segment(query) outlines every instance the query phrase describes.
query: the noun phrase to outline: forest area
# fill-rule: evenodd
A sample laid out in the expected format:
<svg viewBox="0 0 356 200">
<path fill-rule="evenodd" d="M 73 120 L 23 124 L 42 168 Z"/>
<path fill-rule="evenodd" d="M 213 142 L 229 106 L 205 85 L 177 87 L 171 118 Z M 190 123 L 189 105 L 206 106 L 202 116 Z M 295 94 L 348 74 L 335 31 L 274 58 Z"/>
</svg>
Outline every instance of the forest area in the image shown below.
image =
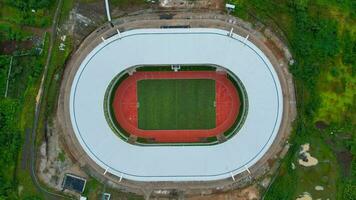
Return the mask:
<svg viewBox="0 0 356 200">
<path fill-rule="evenodd" d="M 310 1 L 306 0 L 292 1 L 275 0 L 271 1 L 249 0 L 251 1 L 237 0 L 228 2 L 238 5 L 233 14 L 248 21 L 258 21 L 281 32 L 294 57 L 295 63 L 290 66 L 290 70 L 294 78 L 297 95 L 297 105 L 298 115 L 294 125 L 294 131 L 289 141 L 291 145 L 290 151 L 283 161 L 277 177 L 271 187 L 266 194 L 265 199 L 294 199 L 306 192 L 314 198 L 351 200 L 356 199 L 356 135 L 355 131 L 356 119 L 355 89 L 356 55 L 356 3 L 352 1 L 328 1 L 324 0 Z M 301 144 L 310 143 L 312 153 L 320 160 L 320 164 L 312 168 L 298 167 L 291 167 L 297 162 Z M 317 185 L 324 185 L 324 191 L 320 192 L 313 189 Z"/>
<path fill-rule="evenodd" d="M 32 200 L 41 198 L 37 194 L 29 175 L 27 163 L 23 163 L 27 160 L 28 151 L 23 153 L 23 145 L 27 139 L 25 133 L 29 131 L 33 124 L 34 110 L 36 97 L 47 54 L 49 35 L 46 31 L 51 26 L 52 13 L 55 3 L 53 0 L 4 0 L 0 2 L 0 153 L 0 199 L 21 199 Z"/>
</svg>

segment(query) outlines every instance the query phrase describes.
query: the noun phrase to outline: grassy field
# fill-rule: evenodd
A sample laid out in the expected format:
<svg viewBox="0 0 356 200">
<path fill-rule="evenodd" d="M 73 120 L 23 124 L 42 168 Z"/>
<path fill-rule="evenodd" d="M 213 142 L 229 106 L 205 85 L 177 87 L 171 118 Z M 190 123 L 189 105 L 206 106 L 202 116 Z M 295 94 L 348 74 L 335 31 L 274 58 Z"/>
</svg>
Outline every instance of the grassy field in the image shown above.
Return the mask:
<svg viewBox="0 0 356 200">
<path fill-rule="evenodd" d="M 22 150 L 21 146 L 24 142 L 26 128 L 32 125 L 34 101 L 43 65 L 46 54 L 44 50 L 41 54 L 36 48 L 46 48 L 46 38 L 43 38 L 45 46 L 39 45 L 25 52 L 16 51 L 11 55 L 1 55 L 0 86 L 1 93 L 0 100 L 0 142 L 1 140 L 0 149 L 1 153 L 0 160 L 0 164 L 2 168 L 0 175 L 1 182 L 0 187 L 0 199 L 25 199 L 30 197 L 36 195 L 36 191 L 33 185 L 29 175 L 21 166 L 22 155 L 18 153 Z M 7 97 L 4 96 L 8 75 L 9 73 L 9 81 Z M 12 57 L 12 67 L 9 72 L 10 61 Z"/>
<path fill-rule="evenodd" d="M 129 9 L 133 7 L 136 7 L 148 5 L 150 4 L 145 1 L 146 0 L 114 0 L 110 1 L 110 7 L 113 8 L 117 7 L 121 9 Z M 94 0 L 79 0 L 79 2 L 86 3 L 94 3 L 98 1 Z"/>
<path fill-rule="evenodd" d="M 108 187 L 104 184 L 91 177 L 87 180 L 85 191 L 83 192 L 83 196 L 85 196 L 89 199 L 103 199 L 103 193 L 110 193 L 111 195 L 111 199 L 122 200 L 142 200 L 145 199 L 141 196 L 136 195 L 132 193 L 126 192 L 122 192 L 116 189 L 111 189 L 113 188 Z"/>
<path fill-rule="evenodd" d="M 1 20 L 14 24 L 29 26 L 34 27 L 46 27 L 50 26 L 51 20 L 51 12 L 53 8 L 53 2 L 45 0 L 41 2 L 32 2 L 32 6 L 30 3 L 23 3 L 20 1 L 6 1 L 0 2 L 0 6 Z"/>
<path fill-rule="evenodd" d="M 188 129 L 210 129 L 215 127 L 215 109 L 214 105 L 215 97 L 215 80 L 201 79 L 192 80 L 176 79 L 165 80 L 142 80 L 137 82 L 139 107 L 138 116 L 139 128 L 147 130 L 165 130 Z"/>
<path fill-rule="evenodd" d="M 10 62 L 10 58 L 9 56 L 1 55 L 0 58 L 0 96 L 4 96 L 6 88 L 7 77 L 8 75 L 9 68 Z"/>
</svg>

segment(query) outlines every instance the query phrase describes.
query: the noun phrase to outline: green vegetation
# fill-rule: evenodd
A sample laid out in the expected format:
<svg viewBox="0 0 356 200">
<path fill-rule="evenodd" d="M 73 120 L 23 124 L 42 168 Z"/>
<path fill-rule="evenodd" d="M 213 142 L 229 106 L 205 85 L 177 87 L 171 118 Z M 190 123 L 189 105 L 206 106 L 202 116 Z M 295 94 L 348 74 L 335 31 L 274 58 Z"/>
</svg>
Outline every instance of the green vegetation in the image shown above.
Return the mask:
<svg viewBox="0 0 356 200">
<path fill-rule="evenodd" d="M 24 150 L 23 143 L 29 143 L 28 139 L 34 120 L 34 108 L 39 87 L 44 67 L 48 53 L 49 43 L 49 36 L 42 27 L 46 28 L 50 25 L 54 8 L 54 1 L 43 0 L 39 1 L 25 0 L 20 0 L 10 1 L 6 0 L 0 2 L 0 105 L 0 150 L 0 163 L 1 167 L 0 174 L 0 199 L 43 199 L 42 193 L 39 193 L 31 179 L 29 169 L 29 154 L 28 149 Z M 63 63 L 71 48 L 70 40 L 65 41 L 65 51 L 58 51 L 59 42 L 55 43 L 53 59 L 49 68 L 48 74 L 53 80 L 55 68 L 63 67 Z M 9 75 L 7 97 L 4 97 L 8 73 Z M 67 13 L 62 12 L 60 16 L 68 15 L 68 9 L 64 9 Z M 71 6 L 70 1 L 65 0 L 66 5 Z M 57 66 L 52 68 L 53 64 L 59 64 Z"/>
<path fill-rule="evenodd" d="M 355 127 L 356 121 L 355 114 L 355 73 L 356 29 L 355 20 L 356 15 L 355 3 L 350 0 L 342 1 L 331 0 L 301 1 L 288 1 L 273 0 L 269 1 L 255 0 L 234 0 L 229 1 L 236 4 L 237 8 L 234 14 L 248 21 L 264 23 L 276 32 L 281 35 L 290 47 L 296 63 L 289 68 L 294 76 L 297 98 L 298 116 L 295 123 L 293 136 L 290 142 L 292 146 L 288 156 L 283 160 L 281 168 L 275 182 L 266 194 L 265 199 L 294 199 L 304 192 L 309 192 L 313 198 L 348 199 L 355 199 L 356 177 L 356 146 Z M 319 160 L 319 165 L 308 168 L 297 165 L 297 160 L 300 147 L 304 143 L 311 143 L 310 153 Z M 320 192 L 313 189 L 317 185 L 323 185 L 326 189 Z M 291 163 L 296 163 L 296 168 L 291 170 Z"/>
<path fill-rule="evenodd" d="M 18 155 L 24 140 L 26 128 L 30 124 L 32 127 L 33 112 L 27 112 L 32 110 L 34 103 L 35 96 L 37 92 L 36 88 L 38 85 L 46 54 L 37 49 L 40 48 L 46 48 L 46 41 L 43 46 L 41 45 L 34 47 L 27 51 L 19 50 L 13 52 L 12 55 L 0 55 L 0 137 L 0 153 L 1 151 L 0 162 L 1 167 L 0 174 L 0 198 L 11 199 L 25 198 L 33 194 L 35 191 L 29 176 L 22 178 L 22 170 L 20 166 L 22 157 Z M 30 184 L 23 188 L 22 181 L 26 179 Z M 5 92 L 8 80 L 7 96 L 5 98 Z M 21 193 L 16 192 L 21 189 Z M 16 38 L 13 39 L 16 43 Z M 4 38 L 9 38 L 9 36 Z M 11 63 L 11 72 L 10 70 Z"/>
<path fill-rule="evenodd" d="M 5 0 L 0 2 L 0 14 L 1 20 L 10 23 L 14 25 L 22 25 L 40 27 L 48 27 L 51 22 L 51 13 L 55 0 L 38 0 L 40 1 L 32 0 Z"/>
<path fill-rule="evenodd" d="M 13 179 L 16 167 L 16 163 L 17 153 L 19 151 L 21 142 L 21 135 L 17 126 L 16 120 L 18 103 L 14 100 L 2 99 L 0 102 L 0 152 L 1 150 L 0 163 L 1 168 L 0 171 L 0 179 L 1 183 L 0 188 L 0 198 L 3 199 L 10 197 L 14 198 L 16 195 L 15 190 L 16 184 Z"/>
<path fill-rule="evenodd" d="M 356 119 L 352 119 L 352 117 L 355 113 L 351 112 L 355 103 L 355 89 L 356 81 L 355 77 L 354 72 L 349 73 L 349 70 L 354 70 L 349 67 L 340 60 L 335 59 L 335 63 L 336 62 L 329 72 L 322 72 L 319 82 L 317 86 L 320 89 L 321 105 L 316 115 L 316 119 L 322 119 L 327 122 L 341 122 L 345 119 L 354 120 L 347 123 L 355 123 Z"/>
<path fill-rule="evenodd" d="M 1 56 L 0 57 L 0 95 L 4 95 L 5 94 L 7 79 L 9 69 L 10 61 L 11 58 L 7 56 L 3 55 Z"/>
<path fill-rule="evenodd" d="M 114 0 L 110 1 L 111 4 L 115 6 L 130 8 L 129 7 L 137 6 L 141 6 L 147 4 L 147 1 L 143 0 Z"/>
<path fill-rule="evenodd" d="M 215 109 L 214 105 L 215 97 L 215 81 L 206 79 L 159 79 L 157 80 L 141 80 L 137 83 L 139 107 L 138 112 L 138 125 L 140 129 L 149 130 L 165 130 L 188 129 L 210 129 L 215 127 Z"/>
<path fill-rule="evenodd" d="M 85 190 L 83 193 L 83 195 L 87 197 L 89 199 L 103 199 L 102 196 L 104 192 L 112 194 L 111 195 L 111 199 L 128 200 L 143 200 L 143 197 L 136 195 L 132 193 L 126 192 L 122 192 L 116 189 L 111 188 L 93 178 L 90 177 L 87 181 L 86 185 Z"/>
<path fill-rule="evenodd" d="M 45 84 L 43 104 L 46 108 L 42 109 L 41 117 L 41 121 L 51 122 L 54 115 L 58 97 L 59 93 L 61 78 L 64 70 L 65 62 L 67 58 L 71 52 L 72 48 L 72 41 L 70 37 L 66 37 L 65 42 L 60 39 L 61 35 L 58 35 L 53 46 L 52 55 L 49 66 L 52 66 L 48 70 L 47 78 Z M 64 46 L 63 50 L 60 50 L 59 47 L 62 43 Z M 42 125 L 38 128 L 43 129 Z M 44 134 L 39 134 L 42 135 Z"/>
<path fill-rule="evenodd" d="M 146 0 L 111 0 L 110 3 L 111 8 L 117 7 L 121 9 L 122 10 L 129 10 L 136 7 L 137 10 L 137 7 L 144 6 L 148 4 Z M 98 1 L 94 0 L 79 0 L 80 2 L 87 3 L 94 3 Z"/>
</svg>

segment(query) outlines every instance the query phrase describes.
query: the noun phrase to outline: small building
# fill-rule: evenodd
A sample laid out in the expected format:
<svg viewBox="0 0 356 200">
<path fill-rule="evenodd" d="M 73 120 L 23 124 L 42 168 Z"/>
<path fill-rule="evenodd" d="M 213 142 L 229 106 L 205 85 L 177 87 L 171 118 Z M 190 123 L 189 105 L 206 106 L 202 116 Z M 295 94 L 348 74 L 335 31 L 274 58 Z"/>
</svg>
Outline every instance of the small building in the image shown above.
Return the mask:
<svg viewBox="0 0 356 200">
<path fill-rule="evenodd" d="M 111 194 L 109 193 L 103 193 L 103 195 L 102 199 L 105 200 L 110 200 Z"/>
<path fill-rule="evenodd" d="M 63 180 L 62 186 L 63 190 L 66 189 L 76 192 L 81 193 L 84 191 L 86 183 L 86 179 L 83 178 L 72 174 L 65 174 L 65 176 Z"/>
<path fill-rule="evenodd" d="M 228 2 L 225 6 L 225 8 L 226 8 L 228 12 L 230 12 L 234 11 L 236 6 L 233 4 L 229 4 Z"/>
</svg>

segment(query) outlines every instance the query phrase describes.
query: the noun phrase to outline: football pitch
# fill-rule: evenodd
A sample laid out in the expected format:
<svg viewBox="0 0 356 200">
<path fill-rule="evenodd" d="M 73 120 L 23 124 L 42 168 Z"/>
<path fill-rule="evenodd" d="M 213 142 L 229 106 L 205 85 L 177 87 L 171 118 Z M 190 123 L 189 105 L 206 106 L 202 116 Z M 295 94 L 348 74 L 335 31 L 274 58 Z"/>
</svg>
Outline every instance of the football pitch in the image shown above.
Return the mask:
<svg viewBox="0 0 356 200">
<path fill-rule="evenodd" d="M 139 107 L 138 108 L 138 128 L 145 130 L 181 130 L 188 129 L 192 130 L 197 129 L 211 129 L 216 127 L 216 115 L 214 103 L 215 101 L 215 80 L 207 79 L 145 79 L 137 82 L 137 91 Z"/>
</svg>

